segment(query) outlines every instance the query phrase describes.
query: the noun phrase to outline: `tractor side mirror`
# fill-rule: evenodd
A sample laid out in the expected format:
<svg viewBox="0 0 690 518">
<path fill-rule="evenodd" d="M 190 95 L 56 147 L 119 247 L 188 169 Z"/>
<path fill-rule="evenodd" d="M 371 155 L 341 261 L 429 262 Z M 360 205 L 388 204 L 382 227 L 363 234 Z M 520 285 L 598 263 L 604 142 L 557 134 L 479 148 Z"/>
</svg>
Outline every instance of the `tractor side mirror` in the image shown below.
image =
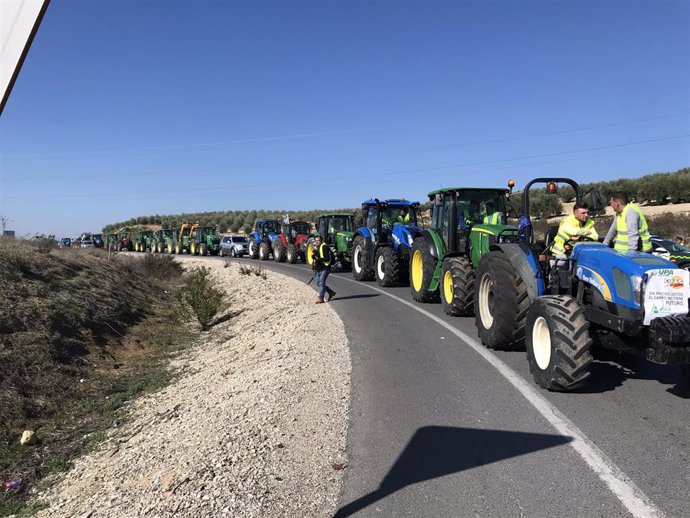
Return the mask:
<svg viewBox="0 0 690 518">
<path fill-rule="evenodd" d="M 593 189 L 590 193 L 591 199 L 590 208 L 594 211 L 600 211 L 605 208 L 603 202 L 601 194 L 599 190 Z"/>
</svg>

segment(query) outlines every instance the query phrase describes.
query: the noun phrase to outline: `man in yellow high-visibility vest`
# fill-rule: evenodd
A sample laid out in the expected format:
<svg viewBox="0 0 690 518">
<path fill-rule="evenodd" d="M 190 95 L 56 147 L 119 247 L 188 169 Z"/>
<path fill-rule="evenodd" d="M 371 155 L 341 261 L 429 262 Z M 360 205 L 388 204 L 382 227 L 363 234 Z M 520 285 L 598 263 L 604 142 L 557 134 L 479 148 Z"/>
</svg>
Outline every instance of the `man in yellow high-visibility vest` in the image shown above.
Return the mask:
<svg viewBox="0 0 690 518">
<path fill-rule="evenodd" d="M 483 223 L 486 224 L 498 225 L 502 223 L 502 214 L 495 210 L 494 203 L 490 201 L 485 204 L 487 213 L 483 218 Z"/>
<path fill-rule="evenodd" d="M 636 251 L 651 252 L 652 246 L 649 232 L 647 222 L 638 205 L 634 203 L 629 202 L 627 194 L 622 192 L 616 192 L 610 198 L 610 205 L 616 213 L 614 220 L 604 240 L 604 244 L 608 245 L 613 241 L 615 250 L 621 252 Z"/>
<path fill-rule="evenodd" d="M 584 238 L 594 241 L 598 241 L 598 234 L 594 227 L 594 219 L 589 217 L 589 209 L 586 203 L 577 202 L 573 207 L 573 213 L 562 220 L 560 224 L 556 235 L 551 246 L 551 250 L 556 257 L 561 259 L 565 258 L 569 242 L 574 242 Z"/>
</svg>

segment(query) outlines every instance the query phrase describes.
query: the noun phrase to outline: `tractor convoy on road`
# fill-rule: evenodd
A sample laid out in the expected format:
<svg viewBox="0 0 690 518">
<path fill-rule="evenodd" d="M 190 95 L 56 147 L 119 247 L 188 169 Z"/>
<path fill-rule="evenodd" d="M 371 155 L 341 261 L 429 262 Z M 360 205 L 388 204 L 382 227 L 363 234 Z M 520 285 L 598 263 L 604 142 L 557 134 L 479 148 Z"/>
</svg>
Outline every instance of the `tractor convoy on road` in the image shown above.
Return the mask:
<svg viewBox="0 0 690 518">
<path fill-rule="evenodd" d="M 382 288 L 409 284 L 413 300 L 424 303 L 440 302 L 446 315 L 474 318 L 481 342 L 489 348 L 500 350 L 526 349 L 529 367 L 536 384 L 551 391 L 570 391 L 584 386 L 591 375 L 593 345 L 618 351 L 640 353 L 653 363 L 681 365 L 686 372 L 690 363 L 690 267 L 682 268 L 663 257 L 641 252 L 618 252 L 599 242 L 571 242 L 568 259 L 555 258 L 550 249 L 558 227 L 550 227 L 543 239 L 536 239 L 530 216 L 530 192 L 535 186 L 555 194 L 562 183 L 574 189 L 576 202 L 587 200 L 594 211 L 604 208 L 598 190 L 583 193 L 576 181 L 566 178 L 538 178 L 529 182 L 521 193 L 513 193 L 514 182 L 510 181 L 507 188 L 444 188 L 430 192 L 431 222 L 423 226 L 418 202 L 401 199 L 368 199 L 361 204 L 362 227 L 354 229 L 354 214 L 328 213 L 319 215 L 313 229 L 307 221 L 257 219 L 248 242 L 248 258 L 312 265 L 316 234 L 334 253 L 336 271 L 351 270 L 355 281 L 376 281 Z M 106 236 L 106 246 L 119 250 L 170 254 L 219 255 L 221 241 L 215 227 L 184 223 L 177 229 L 126 229 Z M 520 200 L 520 208 L 510 202 Z"/>
</svg>

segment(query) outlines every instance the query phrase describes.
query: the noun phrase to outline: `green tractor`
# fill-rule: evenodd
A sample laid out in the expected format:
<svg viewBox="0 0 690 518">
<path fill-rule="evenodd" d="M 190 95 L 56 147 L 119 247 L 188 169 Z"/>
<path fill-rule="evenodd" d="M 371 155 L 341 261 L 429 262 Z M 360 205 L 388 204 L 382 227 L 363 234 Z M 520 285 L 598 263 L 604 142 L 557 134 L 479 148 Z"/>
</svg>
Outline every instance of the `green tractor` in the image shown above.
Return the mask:
<svg viewBox="0 0 690 518">
<path fill-rule="evenodd" d="M 491 245 L 503 242 L 513 242 L 517 240 L 517 227 L 507 225 L 506 200 L 510 189 L 500 188 L 446 188 L 430 192 L 428 197 L 433 203 L 431 227 L 415 233 L 411 251 L 410 270 L 410 285 L 413 298 L 419 302 L 435 302 L 440 297 L 445 314 L 455 316 L 471 316 L 474 312 L 474 275 L 482 256 L 488 252 Z"/>
<path fill-rule="evenodd" d="M 174 253 L 179 255 L 185 252 L 190 253 L 190 246 L 192 241 L 192 237 L 196 232 L 199 224 L 183 223 L 182 224 L 179 229 L 175 231 L 175 238 Z"/>
<path fill-rule="evenodd" d="M 336 259 L 335 265 L 336 269 L 342 269 L 349 268 L 351 264 L 352 245 L 354 232 L 354 218 L 352 214 L 336 213 L 318 215 L 316 226 L 316 231 L 322 237 L 322 241 L 329 246 L 334 252 Z M 312 235 L 309 239 L 306 245 L 306 260 L 310 267 L 313 263 L 313 256 L 315 249 Z"/>
<path fill-rule="evenodd" d="M 172 229 L 161 229 L 154 232 L 153 237 L 153 241 L 151 247 L 151 251 L 154 253 L 172 253 L 174 246 L 174 237 L 175 231 Z"/>
<path fill-rule="evenodd" d="M 204 226 L 202 227 L 198 227 L 194 233 L 190 236 L 189 251 L 190 255 L 199 255 L 203 256 L 210 255 L 218 255 L 220 248 L 220 238 L 217 234 L 217 229 L 213 226 Z"/>
<path fill-rule="evenodd" d="M 153 231 L 149 229 L 138 229 L 134 234 L 134 239 L 133 239 L 135 252 L 145 252 L 152 249 L 153 237 Z"/>
</svg>

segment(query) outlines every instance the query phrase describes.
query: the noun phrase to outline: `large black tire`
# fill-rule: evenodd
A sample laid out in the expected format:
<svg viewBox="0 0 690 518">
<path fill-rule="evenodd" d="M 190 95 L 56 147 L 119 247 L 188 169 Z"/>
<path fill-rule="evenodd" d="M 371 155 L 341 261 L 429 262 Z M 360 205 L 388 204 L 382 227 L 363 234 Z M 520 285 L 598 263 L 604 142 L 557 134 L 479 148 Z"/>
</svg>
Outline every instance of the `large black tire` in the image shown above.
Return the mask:
<svg viewBox="0 0 690 518">
<path fill-rule="evenodd" d="M 426 237 L 417 237 L 413 243 L 410 258 L 409 270 L 410 286 L 413 299 L 419 302 L 433 302 L 437 300 L 439 290 L 429 290 L 437 261 L 431 254 Z"/>
<path fill-rule="evenodd" d="M 400 261 L 398 255 L 392 247 L 391 246 L 381 247 L 377 250 L 375 258 L 375 274 L 378 285 L 384 287 L 395 286 L 400 283 Z"/>
<path fill-rule="evenodd" d="M 499 251 L 493 251 L 486 254 L 482 259 L 476 273 L 474 305 L 475 321 L 482 342 L 489 348 L 501 350 L 514 350 L 521 349 L 524 345 L 524 333 L 529 299 L 524 282 L 505 255 Z"/>
<path fill-rule="evenodd" d="M 367 246 L 366 239 L 362 236 L 356 236 L 353 242 L 352 255 L 352 271 L 354 279 L 358 281 L 363 281 L 372 280 L 374 276 L 374 271 L 369 268 L 369 253 Z"/>
<path fill-rule="evenodd" d="M 273 251 L 274 261 L 279 262 L 284 262 L 286 258 L 286 250 L 281 239 L 279 237 L 275 239 L 274 244 Z"/>
<path fill-rule="evenodd" d="M 297 262 L 299 255 L 297 248 L 295 244 L 289 243 L 287 247 L 286 256 L 287 262 L 291 264 L 295 264 Z"/>
<path fill-rule="evenodd" d="M 259 245 L 259 259 L 262 260 L 267 260 L 270 258 L 271 252 L 271 247 L 268 242 L 264 241 Z"/>
<path fill-rule="evenodd" d="M 445 313 L 452 316 L 472 316 L 474 313 L 474 271 L 470 261 L 466 256 L 454 257 L 447 258 L 443 261 L 441 279 L 441 302 Z"/>
<path fill-rule="evenodd" d="M 553 295 L 539 297 L 530 304 L 527 314 L 525 337 L 528 363 L 535 382 L 544 389 L 555 391 L 568 391 L 581 387 L 590 376 L 590 367 L 593 360 L 590 349 L 593 342 L 588 332 L 590 324 L 586 319 L 584 309 L 573 297 Z"/>
<path fill-rule="evenodd" d="M 257 259 L 259 256 L 259 247 L 254 238 L 253 237 L 249 239 L 248 252 L 248 257 L 251 259 Z"/>
<path fill-rule="evenodd" d="M 208 255 L 208 251 L 207 246 L 205 243 L 201 243 L 198 247 L 198 252 L 200 256 L 204 256 Z"/>
<path fill-rule="evenodd" d="M 183 251 L 182 243 L 178 241 L 175 245 L 175 254 L 180 255 L 184 252 Z"/>
</svg>

